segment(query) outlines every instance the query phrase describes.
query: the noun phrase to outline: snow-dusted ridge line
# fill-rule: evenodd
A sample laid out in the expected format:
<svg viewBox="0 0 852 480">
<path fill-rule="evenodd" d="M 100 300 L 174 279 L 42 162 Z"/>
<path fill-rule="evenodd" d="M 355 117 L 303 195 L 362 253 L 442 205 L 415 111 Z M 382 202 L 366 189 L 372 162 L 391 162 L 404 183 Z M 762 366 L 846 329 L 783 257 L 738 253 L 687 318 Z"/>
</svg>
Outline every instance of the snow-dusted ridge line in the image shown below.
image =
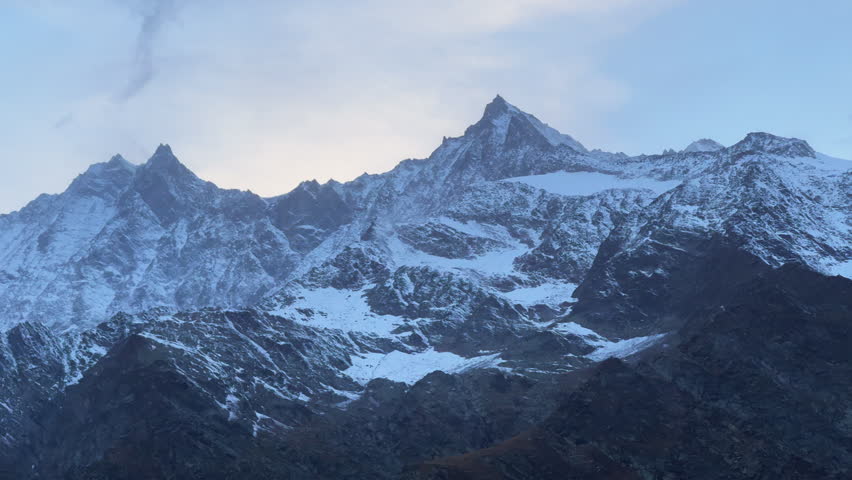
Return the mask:
<svg viewBox="0 0 852 480">
<path fill-rule="evenodd" d="M 583 146 L 498 97 L 487 107 L 484 118 L 464 136 L 447 140 L 428 159 L 401 163 L 395 170 L 342 183 L 306 182 L 287 194 L 265 200 L 251 193 L 220 189 L 199 179 L 176 160 L 169 146 L 163 144 L 146 164 L 134 166 L 119 157 L 92 167 L 61 195 L 41 197 L 20 211 L 0 216 L 0 329 L 5 330 L 21 320 L 48 319 L 58 327 L 91 326 L 119 311 L 140 311 L 159 305 L 187 308 L 248 306 L 355 240 L 374 222 L 394 224 L 401 216 L 440 213 L 444 197 L 476 181 L 520 182 L 562 195 L 592 195 L 607 189 L 640 188 L 659 194 L 677 185 L 677 181 L 713 167 L 717 155 L 705 155 L 710 141 L 700 140 L 701 151 L 696 147 L 669 157 L 627 157 L 587 151 Z M 745 153 L 785 149 L 778 156 L 812 151 L 803 141 L 751 133 L 743 141 L 729 148 L 713 150 L 723 157 L 736 149 Z M 798 161 L 799 165 L 843 173 L 851 162 L 816 154 Z M 350 206 L 352 212 L 337 216 L 332 212 Z M 494 177 L 504 165 L 508 167 L 503 178 Z M 306 211 L 298 211 L 306 203 L 317 203 Z M 233 245 L 245 244 L 243 251 L 234 251 Z M 174 279 L 173 271 L 186 271 Z"/>
<path fill-rule="evenodd" d="M 80 379 L 131 334 L 168 357 L 176 370 L 223 408 L 219 413 L 257 433 L 292 427 L 295 423 L 278 415 L 275 405 L 302 402 L 309 408 L 342 408 L 360 396 L 371 379 L 383 378 L 412 385 L 437 370 L 465 374 L 492 367 L 516 375 L 553 375 L 609 358 L 628 356 L 665 340 L 661 331 L 621 332 L 581 319 L 608 337 L 572 322 L 583 307 L 582 289 L 594 265 L 603 265 L 609 253 L 618 261 L 648 252 L 690 256 L 693 240 L 731 234 L 752 253 L 773 266 L 796 260 L 822 271 L 852 276 L 850 162 L 815 153 L 803 141 L 753 133 L 732 148 L 706 143 L 680 152 L 635 157 L 592 151 L 497 98 L 463 137 L 447 139 L 428 159 L 406 161 L 384 174 L 362 176 L 348 183 L 306 182 L 285 195 L 264 199 L 250 193 L 220 189 L 195 177 L 164 147 L 145 166 L 131 167 L 119 160 L 89 170 L 61 195 L 40 197 L 22 211 L 0 217 L 0 332 L 8 334 L 19 321 L 47 319 L 55 324 L 14 331 L 39 352 L 36 356 L 12 355 L 4 337 L 0 345 L 0 363 L 8 372 L 41 371 L 29 363 L 53 364 L 60 377 L 37 380 L 55 386 L 52 395 Z M 670 268 L 657 256 L 622 270 L 638 283 L 667 278 Z M 623 279 L 607 273 L 595 288 L 607 300 L 621 297 Z M 0 422 L 27 409 L 10 395 L 1 396 Z M 109 316 L 117 310 L 136 314 Z"/>
</svg>

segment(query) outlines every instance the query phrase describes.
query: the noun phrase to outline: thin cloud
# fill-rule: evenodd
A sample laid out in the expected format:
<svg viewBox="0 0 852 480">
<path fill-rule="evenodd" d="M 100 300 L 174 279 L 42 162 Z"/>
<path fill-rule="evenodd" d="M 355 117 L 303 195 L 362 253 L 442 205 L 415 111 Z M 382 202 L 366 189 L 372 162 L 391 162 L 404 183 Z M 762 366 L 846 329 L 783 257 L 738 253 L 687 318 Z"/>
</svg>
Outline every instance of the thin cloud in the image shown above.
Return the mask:
<svg viewBox="0 0 852 480">
<path fill-rule="evenodd" d="M 69 112 L 60 117 L 54 124 L 53 127 L 56 129 L 60 129 L 68 125 L 73 122 L 74 116 L 73 114 Z"/>
<path fill-rule="evenodd" d="M 122 91 L 115 98 L 121 103 L 129 100 L 141 91 L 149 84 L 156 74 L 156 69 L 154 61 L 154 44 L 165 23 L 174 17 L 176 13 L 174 0 L 154 0 L 144 4 L 140 12 L 141 18 L 140 30 L 137 39 L 133 66 L 129 80 Z"/>
</svg>

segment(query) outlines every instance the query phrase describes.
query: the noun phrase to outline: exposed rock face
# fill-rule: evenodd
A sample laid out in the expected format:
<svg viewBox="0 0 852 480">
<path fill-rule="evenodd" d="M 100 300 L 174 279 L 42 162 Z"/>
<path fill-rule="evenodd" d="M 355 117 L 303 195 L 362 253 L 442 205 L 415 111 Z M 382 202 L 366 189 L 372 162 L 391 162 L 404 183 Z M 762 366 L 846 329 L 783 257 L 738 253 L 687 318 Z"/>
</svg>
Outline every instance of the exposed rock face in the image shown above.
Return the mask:
<svg viewBox="0 0 852 480">
<path fill-rule="evenodd" d="M 159 306 L 178 308 L 239 305 L 258 300 L 291 270 L 299 256 L 290 249 L 286 235 L 271 223 L 268 202 L 250 193 L 223 190 L 199 179 L 175 159 L 168 146 L 161 146 L 146 164 L 136 167 L 119 160 L 90 168 L 62 195 L 39 198 L 20 211 L 0 217 L 3 263 L 0 278 L 0 316 L 7 327 L 21 320 L 40 321 L 56 328 L 93 326 L 119 311 L 138 311 Z"/>
<path fill-rule="evenodd" d="M 409 262 L 397 242 L 419 254 L 418 264 L 467 259 L 470 269 L 510 276 L 520 271 L 537 283 L 549 278 L 581 284 L 600 246 L 615 228 L 608 250 L 635 250 L 652 238 L 686 231 L 706 238 L 710 233 L 737 237 L 772 266 L 796 259 L 826 272 L 844 266 L 851 256 L 848 224 L 850 176 L 848 163 L 817 154 L 803 141 L 754 132 L 730 148 L 695 148 L 671 155 L 633 158 L 589 150 L 498 97 L 486 107 L 483 117 L 460 137 L 447 139 L 427 160 L 408 160 L 386 174 L 364 176 L 346 184 L 305 182 L 288 194 L 268 200 L 247 192 L 223 190 L 196 177 L 162 144 L 147 163 L 135 167 L 118 156 L 83 173 L 63 194 L 40 197 L 22 210 L 0 217 L 0 321 L 7 329 L 21 321 L 35 321 L 59 327 L 89 328 L 120 311 L 135 312 L 156 307 L 179 309 L 249 306 L 361 241 L 389 271 Z M 487 260 L 500 250 L 517 260 L 517 268 L 489 268 Z M 462 266 L 444 262 L 446 269 Z"/>
<path fill-rule="evenodd" d="M 683 151 L 636 157 L 592 151 L 497 97 L 462 137 L 446 139 L 428 159 L 403 161 L 392 171 L 343 183 L 304 182 L 287 195 L 265 199 L 248 192 L 224 190 L 193 175 L 164 144 L 144 165 L 135 166 L 118 157 L 90 168 L 61 195 L 41 196 L 19 212 L 0 216 L 0 443 L 0 474 L 20 478 L 398 478 L 408 464 L 410 475 L 503 475 L 509 478 L 546 478 L 566 470 L 578 478 L 658 477 L 708 471 L 711 458 L 737 472 L 793 478 L 817 465 L 828 475 L 848 472 L 844 428 L 798 444 L 793 426 L 826 424 L 828 417 L 807 410 L 818 404 L 844 426 L 842 389 L 800 379 L 848 373 L 833 363 L 846 361 L 833 335 L 843 328 L 845 282 L 818 274 L 852 274 L 852 163 L 815 153 L 804 141 L 755 132 L 730 148 L 702 140 Z M 798 319 L 816 324 L 800 338 L 766 343 Z M 798 366 L 795 359 L 824 339 L 831 357 Z M 719 425 L 734 425 L 731 435 L 748 449 L 716 446 L 727 434 Z M 755 397 L 722 401 L 732 391 L 754 387 Z M 615 435 L 594 425 L 615 419 L 626 430 Z M 687 455 L 669 457 L 672 438 L 687 444 Z M 803 382 L 819 399 L 792 390 L 793 380 Z M 645 357 L 637 366 L 603 359 Z M 748 377 L 743 381 L 724 365 L 727 358 Z M 648 450 L 634 441 L 646 434 L 655 442 Z M 764 421 L 779 422 L 779 430 L 752 426 Z M 646 413 L 662 423 L 656 427 L 641 423 Z M 422 464 L 495 445 L 494 449 Z M 759 411 L 766 400 L 778 414 Z M 784 423 L 782 411 L 800 409 Z M 701 396 L 717 387 L 714 400 Z"/>
<path fill-rule="evenodd" d="M 702 281 L 701 272 L 693 269 L 684 272 L 671 269 L 674 265 L 685 266 L 691 261 L 719 261 L 706 252 L 715 238 L 755 255 L 763 262 L 775 267 L 788 263 L 800 263 L 825 272 L 843 272 L 852 248 L 849 226 L 852 197 L 848 192 L 850 171 L 836 168 L 839 163 L 807 156 L 790 159 L 780 149 L 803 149 L 803 141 L 782 139 L 764 134 L 750 134 L 747 139 L 730 148 L 730 157 L 722 156 L 720 162 L 700 175 L 661 195 L 637 215 L 632 216 L 615 228 L 602 245 L 594 264 L 575 294 L 581 300 L 582 310 L 590 319 L 607 317 L 607 324 L 612 316 L 631 319 L 635 333 L 650 330 L 646 326 L 660 320 L 661 310 L 671 290 L 686 282 Z M 739 268 L 734 261 L 731 269 Z"/>
<path fill-rule="evenodd" d="M 635 367 L 614 358 L 601 363 L 589 381 L 562 401 L 549 418 L 527 432 L 491 448 L 410 468 L 408 478 L 474 479 L 638 478 L 847 478 L 852 470 L 852 434 L 849 427 L 852 399 L 849 379 L 852 356 L 849 349 L 852 313 L 852 282 L 842 278 L 829 278 L 795 267 L 785 267 L 740 285 L 741 291 L 713 309 L 698 309 L 672 342 L 648 351 Z"/>
<path fill-rule="evenodd" d="M 274 201 L 271 212 L 274 224 L 281 230 L 289 233 L 288 237 L 291 247 L 303 254 L 313 249 L 332 232 L 341 226 L 350 223 L 353 218 L 353 206 L 345 201 L 338 192 L 340 185 L 334 182 L 321 185 L 314 181 L 303 183 L 290 193 L 281 197 Z"/>
<path fill-rule="evenodd" d="M 403 225 L 398 228 L 399 237 L 404 243 L 417 250 L 433 256 L 455 259 L 472 259 L 489 251 L 505 246 L 490 238 L 472 235 L 462 232 L 444 224 L 427 223 L 418 225 Z"/>
</svg>

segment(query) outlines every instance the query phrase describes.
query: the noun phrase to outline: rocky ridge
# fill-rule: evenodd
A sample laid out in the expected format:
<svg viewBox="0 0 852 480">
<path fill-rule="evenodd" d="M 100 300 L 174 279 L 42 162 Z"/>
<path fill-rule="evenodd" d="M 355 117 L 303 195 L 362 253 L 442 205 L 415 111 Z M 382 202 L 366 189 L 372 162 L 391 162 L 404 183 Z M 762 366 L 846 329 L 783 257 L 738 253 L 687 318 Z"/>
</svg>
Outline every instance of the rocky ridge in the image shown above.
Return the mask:
<svg viewBox="0 0 852 480">
<path fill-rule="evenodd" d="M 210 444 L 192 451 L 278 459 L 302 454 L 268 445 L 363 420 L 381 404 L 407 418 L 411 411 L 393 402 L 429 387 L 442 395 L 457 381 L 461 399 L 507 389 L 522 418 L 499 427 L 480 424 L 496 404 L 462 414 L 476 435 L 432 452 L 432 457 L 483 448 L 544 420 L 560 382 L 608 357 L 628 357 L 676 335 L 697 298 L 724 298 L 728 290 L 695 286 L 695 278 L 752 274 L 753 269 L 795 263 L 824 274 L 848 274 L 852 255 L 850 162 L 821 155 L 801 140 L 754 133 L 729 148 L 708 144 L 662 155 L 632 157 L 590 150 L 497 97 L 462 137 L 446 139 L 428 159 L 404 161 L 392 171 L 343 183 L 308 182 L 275 199 L 219 188 L 194 176 L 164 144 L 144 165 L 135 166 L 118 157 L 90 168 L 61 195 L 40 197 L 20 211 L 0 217 L 0 408 L 2 439 L 15 459 L 26 458 L 31 465 L 57 465 L 61 474 L 114 476 L 126 455 L 148 441 L 116 442 L 136 430 L 154 438 L 169 422 L 139 425 L 129 405 L 114 401 L 129 389 L 163 408 L 177 425 L 191 424 Z M 52 438 L 61 430 L 67 438 L 98 438 L 68 458 L 98 460 L 94 464 L 64 459 L 75 447 Z M 88 420 L 89 397 L 117 427 L 106 433 Z M 351 465 L 325 472 L 303 451 L 303 472 L 339 478 Z M 426 457 L 413 446 L 386 466 L 393 470 Z M 371 431 L 382 437 L 406 422 L 396 417 Z M 169 394 L 148 391 L 145 383 L 122 384 L 127 376 L 146 378 Z M 455 422 L 445 418 L 421 427 L 428 435 Z M 517 399 L 531 390 L 538 407 Z M 432 412 L 457 401 L 450 397 L 432 407 Z M 198 471 L 214 471 L 215 461 Z"/>
</svg>

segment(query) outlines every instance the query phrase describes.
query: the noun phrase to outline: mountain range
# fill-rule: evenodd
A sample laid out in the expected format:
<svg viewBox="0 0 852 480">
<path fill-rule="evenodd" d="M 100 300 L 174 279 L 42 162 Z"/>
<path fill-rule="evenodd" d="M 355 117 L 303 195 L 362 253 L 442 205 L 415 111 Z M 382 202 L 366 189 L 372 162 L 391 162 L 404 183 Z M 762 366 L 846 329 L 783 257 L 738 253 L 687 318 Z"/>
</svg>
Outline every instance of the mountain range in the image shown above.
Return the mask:
<svg viewBox="0 0 852 480">
<path fill-rule="evenodd" d="M 497 96 L 461 137 L 445 139 L 429 158 L 406 160 L 390 171 L 345 182 L 304 182 L 287 194 L 270 198 L 218 187 L 195 176 L 164 144 L 141 166 L 116 156 L 85 171 L 60 195 L 41 195 L 19 211 L 0 218 L 0 477 L 54 479 L 245 478 L 848 478 L 852 473 L 852 341 L 852 162 L 817 153 L 803 140 L 752 132 L 730 147 L 702 138 L 680 151 L 634 156 L 589 149 Z"/>
</svg>

